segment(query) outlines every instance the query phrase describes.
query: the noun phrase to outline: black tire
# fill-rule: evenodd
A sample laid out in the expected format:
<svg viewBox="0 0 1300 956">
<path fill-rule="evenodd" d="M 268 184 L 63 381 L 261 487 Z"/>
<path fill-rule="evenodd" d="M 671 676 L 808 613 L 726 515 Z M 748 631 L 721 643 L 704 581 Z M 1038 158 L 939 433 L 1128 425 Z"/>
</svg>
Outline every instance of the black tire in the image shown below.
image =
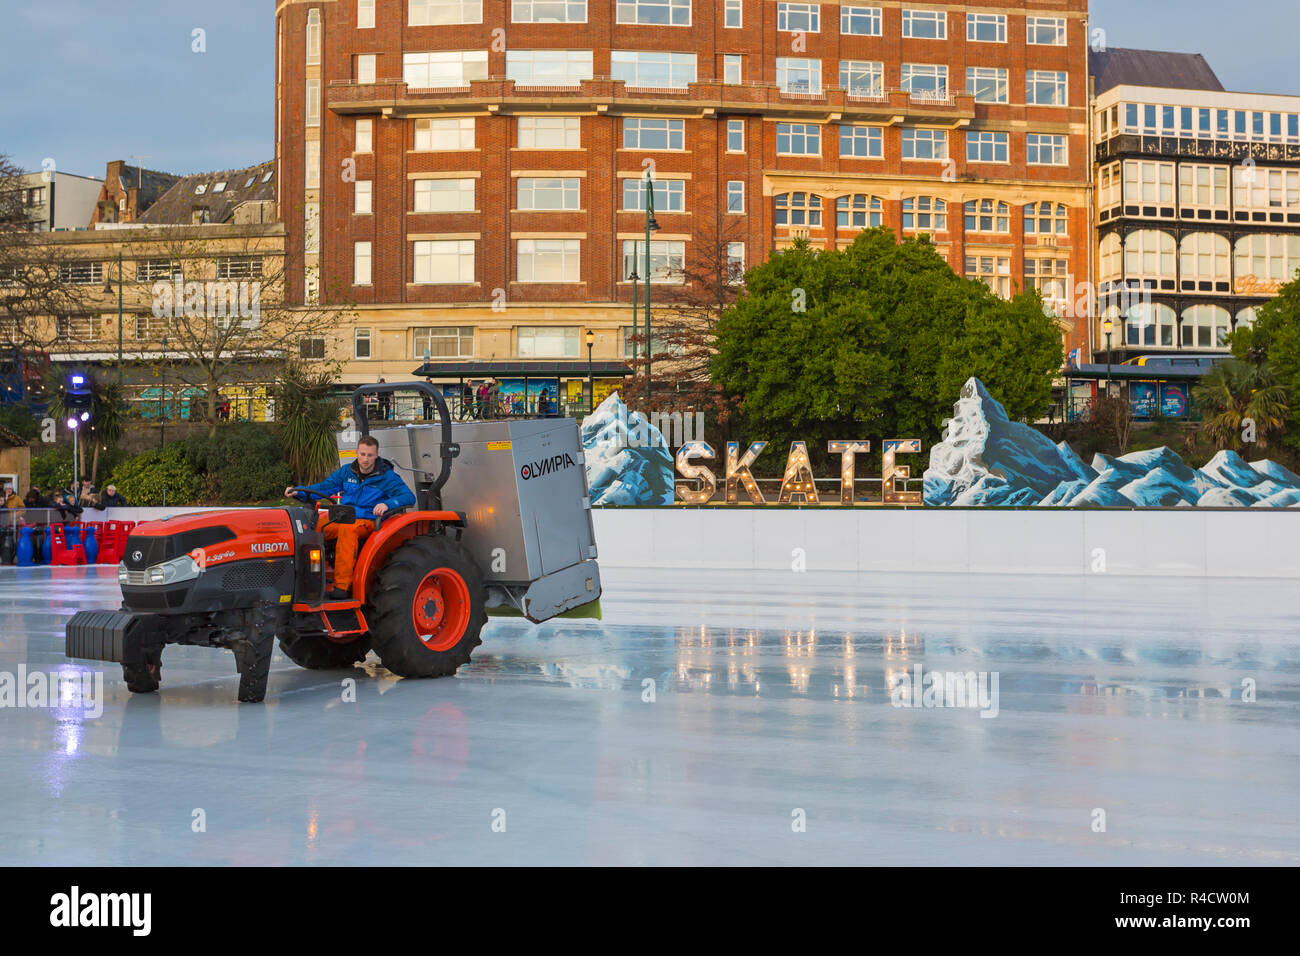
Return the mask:
<svg viewBox="0 0 1300 956">
<path fill-rule="evenodd" d="M 414 538 L 393 551 L 376 577 L 374 590 L 368 601 L 367 615 L 374 649 L 385 667 L 397 676 L 418 678 L 450 676 L 469 660 L 475 648 L 481 643 L 480 632 L 487 617 L 484 605 L 486 593 L 482 574 L 465 548 L 448 537 L 427 535 Z M 454 645 L 442 650 L 433 650 L 418 636 L 413 616 L 413 607 L 421 582 L 437 568 L 455 572 L 464 582 L 468 595 L 468 620 Z"/>
<path fill-rule="evenodd" d="M 289 659 L 299 666 L 308 669 L 347 669 L 364 660 L 372 646 L 371 636 L 367 633 L 348 643 L 338 643 L 318 634 L 300 635 L 289 625 L 278 634 L 281 649 Z"/>
<path fill-rule="evenodd" d="M 153 693 L 159 689 L 161 678 L 161 649 L 152 653 L 146 652 L 144 667 L 139 667 L 123 664 L 123 677 L 131 693 Z"/>
<path fill-rule="evenodd" d="M 244 636 L 232 642 L 231 649 L 235 655 L 237 667 L 240 676 L 238 698 L 240 702 L 256 703 L 264 701 L 268 681 L 271 658 L 280 617 L 273 608 L 263 606 L 249 612 L 247 623 L 244 628 Z"/>
</svg>

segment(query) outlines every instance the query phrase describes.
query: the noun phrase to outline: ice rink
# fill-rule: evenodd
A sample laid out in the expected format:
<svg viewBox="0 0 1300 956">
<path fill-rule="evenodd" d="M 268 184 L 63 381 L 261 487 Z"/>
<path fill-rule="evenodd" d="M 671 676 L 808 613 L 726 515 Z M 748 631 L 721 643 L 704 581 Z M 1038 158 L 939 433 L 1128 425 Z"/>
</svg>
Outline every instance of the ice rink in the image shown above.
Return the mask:
<svg viewBox="0 0 1300 956">
<path fill-rule="evenodd" d="M 237 704 L 234 658 L 228 651 L 169 646 L 160 694 L 132 696 L 115 665 L 104 665 L 102 715 L 71 699 L 56 707 L 0 708 L 0 863 L 7 864 L 1065 864 L 1300 864 L 1300 604 L 1294 582 L 1206 579 L 606 570 L 603 621 L 554 622 L 540 627 L 491 619 L 472 664 L 451 680 L 398 681 L 375 663 L 354 670 L 355 702 L 344 700 L 343 673 L 302 671 L 277 652 L 265 705 Z M 63 624 L 77 609 L 117 607 L 115 568 L 0 569 L 0 675 L 101 668 L 63 657 Z M 996 675 L 996 696 L 987 708 L 894 706 L 889 687 L 922 671 Z"/>
</svg>

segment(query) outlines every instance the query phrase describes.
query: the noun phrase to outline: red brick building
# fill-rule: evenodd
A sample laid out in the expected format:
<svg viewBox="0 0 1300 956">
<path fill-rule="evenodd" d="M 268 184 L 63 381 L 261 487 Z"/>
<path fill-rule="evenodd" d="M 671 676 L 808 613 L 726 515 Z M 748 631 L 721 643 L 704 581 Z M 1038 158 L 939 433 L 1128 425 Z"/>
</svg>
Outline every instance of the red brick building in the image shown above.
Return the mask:
<svg viewBox="0 0 1300 956">
<path fill-rule="evenodd" d="M 434 358 L 585 358 L 584 333 L 596 332 L 595 358 L 622 357 L 631 321 L 630 256 L 646 225 L 638 179 L 652 161 L 658 231 L 652 239 L 652 283 L 670 283 L 699 236 L 726 234 L 734 258 L 752 266 L 799 234 L 827 247 L 848 242 L 862 227 L 885 223 L 900 234 L 927 233 L 957 271 L 983 278 L 1004 295 L 1037 284 L 1057 303 L 1067 349 L 1089 351 L 1087 308 L 1075 318 L 1069 284 L 1091 276 L 1086 0 L 821 4 L 747 0 L 277 0 L 276 134 L 280 213 L 287 225 L 290 266 L 305 276 L 295 296 L 359 304 L 358 328 L 333 345 L 349 362 L 348 382 L 407 374 L 427 351 Z"/>
</svg>

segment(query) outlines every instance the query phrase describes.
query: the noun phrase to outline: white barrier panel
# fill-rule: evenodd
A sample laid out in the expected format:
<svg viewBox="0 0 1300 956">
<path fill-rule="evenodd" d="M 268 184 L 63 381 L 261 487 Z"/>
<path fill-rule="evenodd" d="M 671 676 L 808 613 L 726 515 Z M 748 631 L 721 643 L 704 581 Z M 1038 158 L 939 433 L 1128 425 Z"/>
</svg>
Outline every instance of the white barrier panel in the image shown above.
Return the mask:
<svg viewBox="0 0 1300 956">
<path fill-rule="evenodd" d="M 690 568 L 788 570 L 801 565 L 809 571 L 857 571 L 1150 575 L 1154 576 L 1300 578 L 1300 509 L 1170 510 L 925 509 L 839 508 L 595 508 L 593 512 L 601 566 L 613 568 Z M 224 508 L 127 508 L 85 511 L 83 521 L 147 521 L 170 515 Z"/>
</svg>

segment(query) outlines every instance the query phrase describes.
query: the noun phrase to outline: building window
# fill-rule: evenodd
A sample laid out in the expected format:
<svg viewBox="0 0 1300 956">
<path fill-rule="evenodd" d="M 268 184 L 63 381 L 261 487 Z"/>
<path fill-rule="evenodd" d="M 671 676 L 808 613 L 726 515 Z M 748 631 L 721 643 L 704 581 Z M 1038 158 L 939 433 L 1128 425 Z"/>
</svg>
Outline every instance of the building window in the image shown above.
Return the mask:
<svg viewBox="0 0 1300 956">
<path fill-rule="evenodd" d="M 321 21 L 319 9 L 314 8 L 308 11 L 307 17 L 306 40 L 306 65 L 319 65 L 321 52 Z"/>
<path fill-rule="evenodd" d="M 742 75 L 742 59 L 741 55 L 727 54 L 723 57 L 724 64 L 723 75 L 723 83 L 729 85 L 739 85 L 743 82 Z"/>
<path fill-rule="evenodd" d="M 484 51 L 454 51 L 411 53 L 403 53 L 403 81 L 411 89 L 465 88 L 473 80 L 482 80 L 488 77 L 488 53 Z M 507 53 L 507 69 L 509 73 L 510 53 Z"/>
<path fill-rule="evenodd" d="M 1224 166 L 1181 164 L 1178 169 L 1179 179 L 1179 203 L 1183 210 L 1183 215 L 1194 215 L 1198 206 L 1207 210 L 1217 208 L 1226 211 L 1228 204 L 1228 169 Z"/>
<path fill-rule="evenodd" d="M 1062 18 L 1028 16 L 1026 20 L 1027 36 L 1027 45 L 1053 45 L 1062 46 L 1066 45 L 1066 20 Z"/>
<path fill-rule="evenodd" d="M 821 94 L 821 59 L 797 58 L 777 58 L 777 77 L 778 87 L 782 93 L 811 94 Z"/>
<path fill-rule="evenodd" d="M 59 279 L 60 283 L 84 285 L 103 282 L 103 266 L 101 262 L 79 261 L 70 261 L 59 264 Z"/>
<path fill-rule="evenodd" d="M 361 84 L 374 84 L 376 80 L 376 54 L 360 54 L 355 57 L 356 71 L 356 83 Z"/>
<path fill-rule="evenodd" d="M 822 203 L 820 195 L 802 192 L 779 194 L 775 196 L 775 224 L 779 226 L 820 228 L 822 224 Z"/>
<path fill-rule="evenodd" d="M 742 15 L 742 0 L 725 0 L 724 27 L 737 29 L 742 28 L 743 24 Z"/>
<path fill-rule="evenodd" d="M 413 211 L 419 213 L 467 212 L 475 210 L 475 180 L 471 178 L 460 178 L 456 179 L 422 179 L 414 181 L 414 202 Z"/>
<path fill-rule="evenodd" d="M 1204 232 L 1184 236 L 1180 244 L 1180 283 L 1182 291 L 1193 292 L 1229 291 L 1231 251 L 1229 240 L 1225 236 Z"/>
<path fill-rule="evenodd" d="M 1008 103 L 1008 73 L 1006 69 L 985 67 L 968 67 L 966 73 L 966 93 L 974 95 L 976 102 L 989 103 Z"/>
<path fill-rule="evenodd" d="M 1168 233 L 1155 230 L 1138 230 L 1129 235 L 1124 241 L 1125 278 L 1135 278 L 1168 279 L 1172 281 L 1175 276 L 1176 247 L 1174 238 Z"/>
<path fill-rule="evenodd" d="M 354 152 L 359 154 L 370 153 L 373 149 L 373 121 L 369 119 L 357 119 L 355 126 L 355 135 Z"/>
<path fill-rule="evenodd" d="M 1006 16 L 999 14 L 984 14 L 966 13 L 967 40 L 973 42 L 1006 43 Z"/>
<path fill-rule="evenodd" d="M 150 315 L 140 315 L 135 317 L 135 337 L 136 341 L 157 342 L 164 336 L 171 334 L 174 328 L 171 318 L 167 316 L 157 317 Z"/>
<path fill-rule="evenodd" d="M 728 242 L 726 253 L 727 258 L 726 265 L 726 282 L 732 285 L 739 284 L 743 279 L 746 266 L 744 242 Z"/>
<path fill-rule="evenodd" d="M 520 326 L 517 330 L 517 353 L 520 358 L 575 358 L 579 356 L 580 331 L 577 327 L 529 326 Z"/>
<path fill-rule="evenodd" d="M 799 124 L 777 123 L 777 155 L 811 155 L 820 156 L 820 127 L 813 124 Z"/>
<path fill-rule="evenodd" d="M 883 132 L 881 127 L 857 126 L 840 126 L 840 157 L 878 159 L 883 158 Z"/>
<path fill-rule="evenodd" d="M 523 283 L 575 283 L 580 281 L 580 239 L 519 239 L 517 243 L 517 264 L 516 271 L 517 281 Z"/>
<path fill-rule="evenodd" d="M 744 152 L 745 148 L 745 124 L 743 120 L 732 119 L 727 121 L 727 152 Z"/>
<path fill-rule="evenodd" d="M 883 63 L 879 61 L 867 61 L 841 60 L 839 66 L 839 86 L 851 96 L 878 97 L 883 95 Z"/>
<path fill-rule="evenodd" d="M 1122 190 L 1121 164 L 1112 164 L 1101 169 L 1099 176 L 1099 209 L 1104 210 L 1121 203 Z"/>
<path fill-rule="evenodd" d="M 91 316 L 61 316 L 56 319 L 56 332 L 59 339 L 67 341 L 92 341 L 95 337 L 95 324 Z"/>
<path fill-rule="evenodd" d="M 996 163 L 1005 163 L 1009 162 L 1008 145 L 1008 134 L 1004 132 L 995 132 L 982 131 L 966 133 L 967 157 L 967 162 Z"/>
<path fill-rule="evenodd" d="M 684 277 L 685 241 L 652 240 L 649 247 L 650 259 L 650 281 L 654 284 L 683 284 Z M 644 240 L 623 240 L 623 275 L 628 277 L 632 272 L 634 266 L 644 282 L 646 248 Z"/>
<path fill-rule="evenodd" d="M 419 284 L 464 284 L 474 282 L 475 244 L 474 240 L 432 240 L 414 242 L 414 283 Z"/>
<path fill-rule="evenodd" d="M 841 34 L 847 35 L 880 36 L 882 31 L 881 14 L 881 8 L 864 6 L 841 6 Z"/>
<path fill-rule="evenodd" d="M 305 188 L 318 188 L 320 184 L 320 140 L 308 140 L 305 144 Z"/>
<path fill-rule="evenodd" d="M 779 2 L 777 6 L 777 30 L 782 32 L 815 33 L 820 33 L 820 5 L 812 3 L 797 3 Z"/>
<path fill-rule="evenodd" d="M 581 117 L 571 116 L 558 117 L 518 117 L 518 138 L 517 143 L 520 148 L 537 149 L 579 149 L 581 142 Z"/>
<path fill-rule="evenodd" d="M 1233 166 L 1233 200 L 1235 208 L 1258 210 L 1283 210 L 1294 211 L 1300 207 L 1300 170 L 1267 169 L 1260 167 L 1247 168 Z"/>
<path fill-rule="evenodd" d="M 576 178 L 520 178 L 517 182 L 517 210 L 577 210 L 581 208 L 580 197 L 580 180 Z"/>
<path fill-rule="evenodd" d="M 521 86 L 576 86 L 585 80 L 591 80 L 593 76 L 592 50 L 506 50 L 506 77 Z"/>
<path fill-rule="evenodd" d="M 1027 164 L 1032 165 L 1042 165 L 1063 166 L 1068 165 L 1067 138 L 1063 135 L 1053 135 L 1028 133 L 1027 138 Z"/>
<path fill-rule="evenodd" d="M 917 99 L 946 99 L 948 70 L 946 65 L 903 63 L 901 70 L 901 88 Z"/>
<path fill-rule="evenodd" d="M 655 150 L 672 150 L 679 151 L 684 149 L 684 120 L 674 120 L 626 118 L 623 122 L 623 148 L 628 149 Z"/>
<path fill-rule="evenodd" d="M 902 202 L 903 222 L 903 231 L 947 232 L 945 200 L 927 196 L 906 197 Z"/>
<path fill-rule="evenodd" d="M 685 181 L 681 180 L 665 180 L 653 180 L 651 187 L 653 191 L 654 207 L 657 212 L 684 212 Z M 623 178 L 622 203 L 622 210 L 629 212 L 644 212 L 646 195 L 645 178 Z"/>
<path fill-rule="evenodd" d="M 216 279 L 258 279 L 262 277 L 263 259 L 259 256 L 229 256 L 227 257 L 218 257 L 216 261 Z"/>
<path fill-rule="evenodd" d="M 320 98 L 321 88 L 319 79 L 306 79 L 305 111 L 305 127 L 320 127 Z"/>
<path fill-rule="evenodd" d="M 945 130 L 914 128 L 902 128 L 901 153 L 903 159 L 926 160 L 943 160 L 948 157 L 947 134 Z"/>
<path fill-rule="evenodd" d="M 969 201 L 965 203 L 965 230 L 969 233 L 988 233 L 1005 234 L 1009 233 L 1009 205 L 1005 202 L 987 199 Z"/>
<path fill-rule="evenodd" d="M 994 256 L 965 256 L 965 274 L 967 278 L 983 282 L 989 289 L 1002 298 L 1009 299 L 1011 294 L 1010 281 L 1010 258 Z"/>
<path fill-rule="evenodd" d="M 1024 235 L 1053 236 L 1066 236 L 1068 232 L 1067 207 L 1063 204 L 1057 204 L 1047 201 L 1036 203 L 1029 203 L 1024 206 Z"/>
<path fill-rule="evenodd" d="M 587 23 L 587 0 L 513 0 L 512 9 L 512 23 Z"/>
<path fill-rule="evenodd" d="M 473 345 L 474 331 L 473 326 L 456 326 L 452 327 L 416 327 L 412 329 L 413 359 L 420 359 L 424 357 L 456 359 L 473 357 L 474 353 Z"/>
<path fill-rule="evenodd" d="M 617 23 L 622 24 L 673 25 L 687 26 L 691 25 L 691 0 L 617 0 Z"/>
<path fill-rule="evenodd" d="M 303 360 L 324 360 L 326 351 L 326 340 L 324 336 L 306 336 L 299 339 L 299 358 Z"/>
<path fill-rule="evenodd" d="M 883 202 L 880 197 L 856 194 L 849 196 L 839 196 L 836 201 L 837 227 L 841 229 L 856 229 L 860 230 L 877 227 L 883 225 Z"/>
<path fill-rule="evenodd" d="M 308 305 L 314 305 L 319 303 L 319 266 L 314 265 L 304 267 L 304 303 Z M 255 328 L 259 324 L 258 320 L 246 320 L 243 324 L 245 328 Z M 218 321 L 224 321 L 224 327 L 229 327 L 230 319 Z"/>
<path fill-rule="evenodd" d="M 1238 284 L 1242 285 L 1244 279 L 1258 281 L 1250 283 L 1250 287 L 1239 294 L 1270 295 L 1274 293 L 1255 289 L 1257 283 L 1286 282 L 1293 278 L 1296 271 L 1300 266 L 1300 235 L 1275 235 L 1257 234 L 1243 237 L 1237 240 L 1234 252 L 1235 273 Z"/>
<path fill-rule="evenodd" d="M 136 264 L 136 282 L 154 282 L 162 280 L 169 280 L 174 276 L 182 274 L 182 268 L 180 262 L 169 258 L 139 260 Z"/>
<path fill-rule="evenodd" d="M 942 11 L 916 10 L 903 9 L 902 14 L 902 37 L 910 38 L 946 39 L 946 12 Z"/>
<path fill-rule="evenodd" d="M 1024 280 L 1026 290 L 1033 289 L 1038 290 L 1045 304 L 1058 314 L 1062 311 L 1061 307 L 1067 303 L 1068 273 L 1068 260 L 1052 258 L 1034 258 L 1026 257 L 1024 261 Z"/>
<path fill-rule="evenodd" d="M 373 213 L 372 202 L 372 191 L 373 183 L 369 180 L 357 180 L 354 184 L 354 213 L 364 215 Z"/>
<path fill-rule="evenodd" d="M 482 0 L 408 0 L 408 26 L 471 24 L 482 22 Z"/>
<path fill-rule="evenodd" d="M 475 141 L 475 120 L 472 116 L 452 119 L 416 119 L 414 147 L 416 151 L 451 151 L 473 149 Z"/>
<path fill-rule="evenodd" d="M 354 330 L 354 359 L 369 359 L 372 357 L 371 348 L 371 333 L 369 328 L 358 328 Z"/>
<path fill-rule="evenodd" d="M 732 214 L 745 212 L 745 182 L 732 180 L 727 182 L 727 212 Z"/>
<path fill-rule="evenodd" d="M 611 50 L 611 79 L 624 81 L 627 87 L 653 89 L 683 89 L 696 81 L 696 55 L 692 53 L 629 51 Z"/>
<path fill-rule="evenodd" d="M 320 204 L 316 202 L 309 202 L 304 204 L 304 252 L 309 254 L 320 252 Z"/>
<path fill-rule="evenodd" d="M 1175 334 L 1176 317 L 1173 309 L 1166 305 L 1154 303 L 1139 303 L 1131 306 L 1125 319 L 1125 340 L 1129 346 L 1145 346 L 1176 347 Z M 1113 307 L 1107 311 L 1105 317 L 1118 318 L 1118 309 Z"/>
<path fill-rule="evenodd" d="M 358 0 L 357 9 L 357 29 L 375 28 L 375 0 Z"/>
<path fill-rule="evenodd" d="M 1099 244 L 1099 274 L 1103 287 L 1109 283 L 1118 282 L 1122 276 L 1123 251 L 1119 237 L 1115 232 L 1104 237 Z"/>
<path fill-rule="evenodd" d="M 1032 105 L 1067 106 L 1067 74 L 1062 71 L 1047 71 L 1029 70 L 1026 74 L 1026 103 Z"/>
<path fill-rule="evenodd" d="M 1218 306 L 1202 304 L 1190 306 L 1183 311 L 1181 325 L 1181 343 L 1183 348 L 1219 348 L 1224 346 L 1224 340 L 1230 329 L 1230 317 L 1226 309 Z"/>
<path fill-rule="evenodd" d="M 1154 203 L 1172 206 L 1174 201 L 1174 164 L 1139 161 L 1124 161 L 1124 200 L 1125 204 Z"/>
<path fill-rule="evenodd" d="M 370 280 L 370 242 L 353 242 L 352 247 L 352 285 L 370 285 Z"/>
</svg>

